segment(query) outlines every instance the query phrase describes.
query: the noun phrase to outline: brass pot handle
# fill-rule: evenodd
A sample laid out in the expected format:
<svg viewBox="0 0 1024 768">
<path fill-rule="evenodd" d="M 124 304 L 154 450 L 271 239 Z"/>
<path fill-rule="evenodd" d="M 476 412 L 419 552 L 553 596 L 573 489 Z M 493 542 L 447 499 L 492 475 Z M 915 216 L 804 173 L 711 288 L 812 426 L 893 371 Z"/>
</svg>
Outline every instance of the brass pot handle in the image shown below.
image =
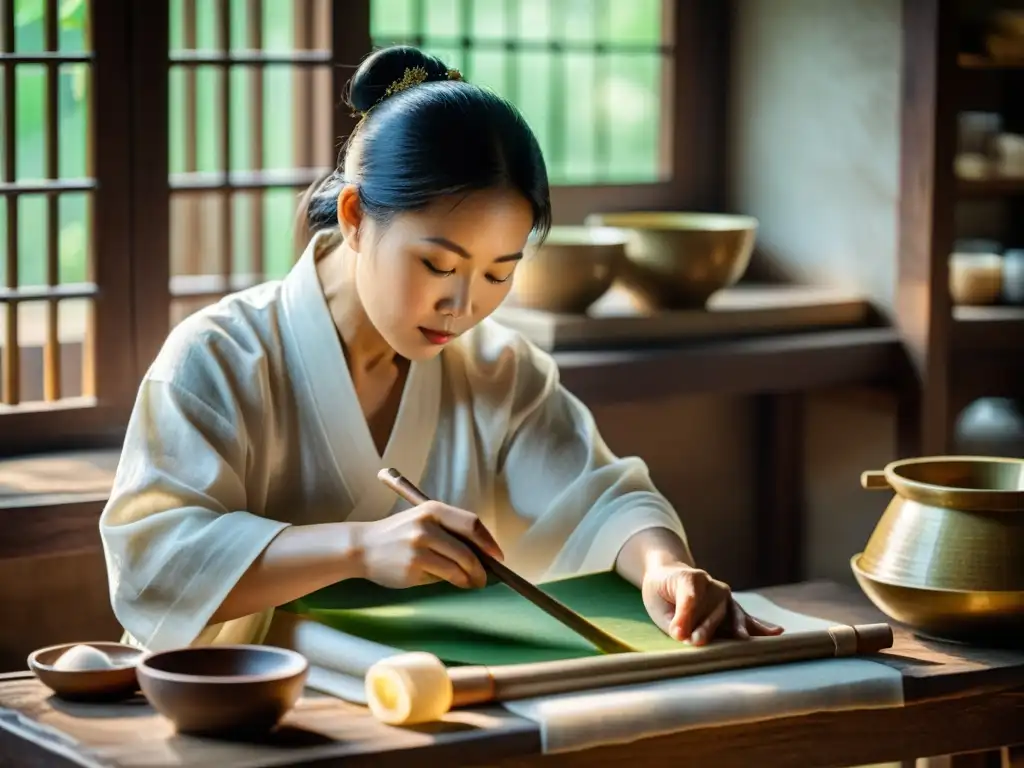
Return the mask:
<svg viewBox="0 0 1024 768">
<path fill-rule="evenodd" d="M 885 475 L 884 471 L 866 471 L 861 473 L 860 480 L 862 488 L 870 490 L 882 490 L 891 489 Z"/>
</svg>

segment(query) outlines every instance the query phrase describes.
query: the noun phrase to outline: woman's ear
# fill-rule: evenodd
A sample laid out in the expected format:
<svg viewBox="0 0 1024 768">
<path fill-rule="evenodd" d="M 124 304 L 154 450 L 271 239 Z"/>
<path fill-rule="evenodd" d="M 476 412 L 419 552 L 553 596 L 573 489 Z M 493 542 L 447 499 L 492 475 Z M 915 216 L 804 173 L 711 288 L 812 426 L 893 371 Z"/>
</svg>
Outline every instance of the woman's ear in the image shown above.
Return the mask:
<svg viewBox="0 0 1024 768">
<path fill-rule="evenodd" d="M 347 246 L 353 251 L 358 253 L 360 249 L 359 238 L 364 217 L 357 189 L 354 185 L 345 184 L 339 192 L 337 203 L 339 227 Z"/>
</svg>

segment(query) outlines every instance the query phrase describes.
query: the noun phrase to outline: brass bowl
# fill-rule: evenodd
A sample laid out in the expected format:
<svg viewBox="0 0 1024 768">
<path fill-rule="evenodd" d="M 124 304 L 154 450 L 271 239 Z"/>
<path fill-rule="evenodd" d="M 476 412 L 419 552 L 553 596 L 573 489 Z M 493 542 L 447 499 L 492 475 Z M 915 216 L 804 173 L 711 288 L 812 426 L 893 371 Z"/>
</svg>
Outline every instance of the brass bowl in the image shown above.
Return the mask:
<svg viewBox="0 0 1024 768">
<path fill-rule="evenodd" d="M 979 591 L 949 590 L 908 586 L 886 582 L 875 577 L 861 566 L 862 554 L 857 554 L 851 560 L 851 568 L 860 587 L 877 608 L 894 620 L 908 626 L 919 633 L 941 639 L 1001 645 L 1008 641 L 1019 646 L 1024 636 L 1024 591 Z"/>
<path fill-rule="evenodd" d="M 940 456 L 894 461 L 881 472 L 863 472 L 861 482 L 865 489 L 893 489 L 894 495 L 870 537 L 859 562 L 861 569 L 873 578 L 887 584 L 931 589 L 979 592 L 1024 591 L 1024 460 L 992 457 Z"/>
<path fill-rule="evenodd" d="M 588 224 L 616 227 L 628 230 L 630 235 L 621 279 L 651 308 L 686 309 L 703 308 L 714 293 L 735 284 L 747 269 L 755 243 L 758 226 L 757 219 L 749 216 L 710 213 L 662 212 L 592 213 L 586 220 Z"/>
<path fill-rule="evenodd" d="M 628 233 L 611 227 L 554 226 L 544 243 L 530 252 L 517 267 L 510 299 L 512 304 L 532 309 L 565 314 L 582 314 L 611 287 L 625 258 L 625 246 L 628 240 Z"/>
<path fill-rule="evenodd" d="M 139 683 L 143 693 L 155 710 L 173 722 L 179 733 L 226 736 L 258 735 L 274 728 L 280 720 L 299 701 L 308 673 L 308 663 L 304 656 L 288 649 L 255 645 L 214 645 L 190 647 L 154 653 L 143 659 L 137 669 Z"/>
</svg>

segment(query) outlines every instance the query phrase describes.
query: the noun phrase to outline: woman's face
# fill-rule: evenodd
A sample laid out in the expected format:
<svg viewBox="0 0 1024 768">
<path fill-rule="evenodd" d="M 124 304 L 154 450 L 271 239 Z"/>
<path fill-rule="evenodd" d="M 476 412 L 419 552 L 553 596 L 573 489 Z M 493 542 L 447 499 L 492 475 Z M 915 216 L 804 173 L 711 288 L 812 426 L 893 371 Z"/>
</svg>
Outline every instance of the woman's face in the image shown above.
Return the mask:
<svg viewBox="0 0 1024 768">
<path fill-rule="evenodd" d="M 368 318 L 395 352 L 410 360 L 425 360 L 438 354 L 444 346 L 491 314 L 507 295 L 532 228 L 532 208 L 522 196 L 507 190 L 479 191 L 458 199 L 442 199 L 422 211 L 399 214 L 382 226 L 362 214 L 354 187 L 345 187 L 339 198 L 339 220 L 347 243 L 356 254 L 356 289 Z"/>
</svg>

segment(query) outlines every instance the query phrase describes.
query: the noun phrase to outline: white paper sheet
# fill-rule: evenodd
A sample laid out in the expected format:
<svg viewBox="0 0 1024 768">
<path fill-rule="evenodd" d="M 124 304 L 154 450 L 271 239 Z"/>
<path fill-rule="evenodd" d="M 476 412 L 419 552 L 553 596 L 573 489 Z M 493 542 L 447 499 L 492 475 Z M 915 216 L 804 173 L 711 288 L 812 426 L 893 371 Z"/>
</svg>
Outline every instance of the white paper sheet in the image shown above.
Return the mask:
<svg viewBox="0 0 1024 768">
<path fill-rule="evenodd" d="M 682 731 L 690 728 L 763 720 L 821 711 L 902 706 L 904 698 L 900 671 L 880 663 L 858 658 L 838 658 L 758 667 L 670 680 L 505 702 L 506 710 L 538 723 L 544 753 L 566 752 Z M 308 620 L 287 620 L 277 625 L 276 641 L 305 653 L 311 664 L 308 687 L 361 705 L 366 703 L 362 677 L 373 662 L 401 651 L 354 637 Z M 789 611 L 754 593 L 736 593 L 736 599 L 750 614 L 780 625 L 790 632 L 826 629 L 836 623 Z"/>
</svg>

